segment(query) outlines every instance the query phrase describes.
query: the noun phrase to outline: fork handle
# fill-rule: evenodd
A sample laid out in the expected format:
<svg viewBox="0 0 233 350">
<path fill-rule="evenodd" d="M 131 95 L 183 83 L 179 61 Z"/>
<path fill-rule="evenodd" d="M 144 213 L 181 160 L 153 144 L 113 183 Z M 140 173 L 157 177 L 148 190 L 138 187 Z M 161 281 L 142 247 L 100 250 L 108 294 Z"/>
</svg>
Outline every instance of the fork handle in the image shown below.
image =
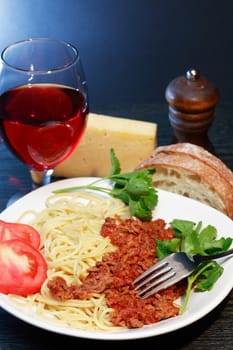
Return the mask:
<svg viewBox="0 0 233 350">
<path fill-rule="evenodd" d="M 233 254 L 233 248 L 230 249 L 224 252 L 219 253 L 214 255 L 204 256 L 200 255 L 196 255 L 193 257 L 195 262 L 199 262 L 208 261 L 214 259 L 216 259 L 226 256 Z"/>
</svg>

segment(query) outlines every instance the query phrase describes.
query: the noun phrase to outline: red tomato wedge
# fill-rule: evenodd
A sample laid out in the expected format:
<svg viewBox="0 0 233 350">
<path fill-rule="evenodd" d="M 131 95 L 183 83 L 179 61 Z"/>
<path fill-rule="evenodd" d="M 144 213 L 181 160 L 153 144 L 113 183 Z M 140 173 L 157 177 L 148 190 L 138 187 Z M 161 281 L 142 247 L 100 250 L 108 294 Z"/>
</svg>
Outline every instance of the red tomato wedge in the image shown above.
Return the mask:
<svg viewBox="0 0 233 350">
<path fill-rule="evenodd" d="M 29 244 L 19 239 L 12 239 L 0 242 L 0 292 L 6 294 L 14 294 L 23 296 L 27 296 L 39 292 L 41 287 L 47 276 L 47 264 L 43 256 L 38 249 L 36 249 Z"/>
<path fill-rule="evenodd" d="M 35 248 L 38 249 L 40 245 L 40 235 L 38 231 L 31 226 L 27 224 L 6 222 L 2 220 L 0 220 L 0 242 L 3 241 L 11 239 L 20 239 L 27 243 L 31 245 Z"/>
</svg>

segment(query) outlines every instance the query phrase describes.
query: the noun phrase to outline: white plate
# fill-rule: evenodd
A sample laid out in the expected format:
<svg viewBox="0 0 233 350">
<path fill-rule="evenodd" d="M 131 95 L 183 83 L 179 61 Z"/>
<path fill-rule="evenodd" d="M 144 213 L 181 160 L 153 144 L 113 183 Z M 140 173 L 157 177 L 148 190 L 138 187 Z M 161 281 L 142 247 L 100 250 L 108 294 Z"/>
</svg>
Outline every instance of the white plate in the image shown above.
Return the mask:
<svg viewBox="0 0 233 350">
<path fill-rule="evenodd" d="M 34 326 L 50 331 L 66 335 L 82 338 L 108 340 L 119 340 L 144 338 L 164 334 L 184 327 L 198 320 L 207 314 L 217 306 L 229 293 L 233 287 L 233 280 L 232 276 L 233 266 L 233 259 L 229 259 L 223 262 L 224 272 L 211 291 L 207 292 L 192 294 L 186 311 L 183 315 L 168 319 L 152 325 L 137 329 L 121 330 L 112 332 L 95 331 L 87 331 L 79 330 L 52 324 L 40 319 L 33 312 L 33 310 L 23 310 L 14 305 L 6 295 L 0 294 L 0 306 L 7 311 L 18 318 Z M 158 190 L 159 202 L 154 212 L 154 218 L 163 218 L 166 222 L 170 222 L 173 218 L 192 220 L 196 222 L 201 220 L 204 225 L 210 224 L 216 227 L 220 236 L 233 236 L 233 221 L 223 214 L 214 209 L 202 204 L 197 201 L 162 190 Z M 94 178 L 76 178 L 58 181 L 43 187 L 28 194 L 3 211 L 0 215 L 0 219 L 11 221 L 15 221 L 21 213 L 28 209 L 34 209 L 38 211 L 44 208 L 45 199 L 56 189 L 84 184 L 91 182 Z"/>
</svg>

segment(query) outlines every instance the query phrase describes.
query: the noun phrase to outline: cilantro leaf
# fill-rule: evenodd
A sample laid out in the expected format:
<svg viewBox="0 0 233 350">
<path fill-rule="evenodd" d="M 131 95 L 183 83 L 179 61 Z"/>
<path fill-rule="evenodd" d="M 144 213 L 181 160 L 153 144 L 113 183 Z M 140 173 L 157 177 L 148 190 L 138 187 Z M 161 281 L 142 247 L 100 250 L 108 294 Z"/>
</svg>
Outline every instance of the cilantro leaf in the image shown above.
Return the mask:
<svg viewBox="0 0 233 350">
<path fill-rule="evenodd" d="M 162 241 L 159 240 L 155 238 L 156 248 L 156 254 L 159 260 L 160 259 L 161 259 L 175 252 L 176 252 L 180 251 L 180 247 L 181 239 L 179 238 L 174 238 L 170 240 Z"/>
<path fill-rule="evenodd" d="M 216 239 L 217 235 L 217 230 L 213 225 L 208 225 L 203 228 L 202 222 L 195 223 L 191 221 L 185 220 L 174 219 L 170 224 L 174 231 L 175 237 L 180 237 L 182 241 L 180 250 L 188 254 L 193 255 L 198 254 L 203 255 L 207 255 L 219 253 L 227 250 L 230 246 L 232 242 L 232 238 L 224 238 Z"/>
<path fill-rule="evenodd" d="M 195 223 L 191 221 L 186 220 L 182 220 L 174 219 L 170 224 L 170 225 L 173 229 L 176 237 L 182 236 L 181 237 L 182 239 L 185 235 L 189 235 L 192 232 L 195 225 Z"/>
<path fill-rule="evenodd" d="M 161 241 L 155 238 L 156 248 L 156 256 L 160 259 L 172 253 L 180 251 L 184 252 L 190 257 L 197 254 L 202 255 L 211 255 L 226 251 L 231 246 L 233 239 L 229 237 L 217 239 L 217 230 L 213 225 L 208 225 L 203 228 L 202 222 L 195 223 L 187 220 L 174 219 L 170 224 L 174 232 L 174 238 L 166 241 Z M 180 314 L 184 312 L 187 306 L 188 300 L 189 300 L 192 288 L 198 291 L 205 291 L 210 290 L 221 275 L 223 271 L 223 267 L 214 261 L 208 261 L 199 265 L 197 269 L 187 278 L 188 283 L 183 304 L 180 310 Z"/>
<path fill-rule="evenodd" d="M 111 169 L 109 175 L 110 176 L 114 175 L 115 174 L 120 174 L 121 170 L 120 162 L 119 161 L 115 155 L 115 153 L 113 149 L 110 149 L 110 153 Z"/>
<path fill-rule="evenodd" d="M 203 263 L 203 265 L 199 266 L 199 269 L 203 269 L 196 284 L 195 289 L 199 291 L 208 291 L 212 289 L 215 283 L 222 274 L 224 269 L 221 265 L 219 265 L 216 261 L 212 261 L 207 263 Z"/>
<path fill-rule="evenodd" d="M 187 307 L 188 301 L 189 301 L 192 289 L 194 288 L 198 291 L 202 292 L 211 290 L 216 282 L 222 274 L 223 272 L 223 267 L 216 262 L 214 261 L 208 261 L 210 262 L 205 262 L 199 265 L 199 266 L 187 279 L 188 283 L 183 303 L 179 311 L 179 314 L 183 314 Z"/>
<path fill-rule="evenodd" d="M 109 175 L 101 179 L 95 181 L 88 185 L 72 187 L 53 191 L 55 193 L 70 192 L 84 189 L 93 190 L 105 193 L 119 199 L 129 206 L 131 215 L 137 217 L 143 221 L 149 221 L 152 217 L 152 211 L 157 204 L 158 200 L 157 190 L 153 186 L 151 175 L 155 173 L 155 168 L 148 168 L 130 172 L 122 174 L 119 160 L 117 158 L 113 149 L 110 149 L 111 169 Z M 113 182 L 113 186 L 111 189 L 100 187 L 97 185 L 105 179 L 109 180 Z"/>
</svg>

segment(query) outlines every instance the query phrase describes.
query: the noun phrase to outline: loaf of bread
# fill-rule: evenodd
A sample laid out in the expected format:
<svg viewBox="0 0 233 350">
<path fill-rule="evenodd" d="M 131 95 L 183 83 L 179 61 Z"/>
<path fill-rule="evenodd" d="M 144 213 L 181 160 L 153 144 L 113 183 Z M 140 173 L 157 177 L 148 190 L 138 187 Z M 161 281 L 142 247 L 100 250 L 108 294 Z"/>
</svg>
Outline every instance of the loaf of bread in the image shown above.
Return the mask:
<svg viewBox="0 0 233 350">
<path fill-rule="evenodd" d="M 183 195 L 194 199 L 213 207 L 227 215 L 233 220 L 233 172 L 218 158 L 201 147 L 190 143 L 177 143 L 158 147 L 153 151 L 151 156 L 139 164 L 136 169 L 151 167 L 156 167 L 156 172 L 153 176 L 154 187 L 163 189 Z"/>
</svg>

